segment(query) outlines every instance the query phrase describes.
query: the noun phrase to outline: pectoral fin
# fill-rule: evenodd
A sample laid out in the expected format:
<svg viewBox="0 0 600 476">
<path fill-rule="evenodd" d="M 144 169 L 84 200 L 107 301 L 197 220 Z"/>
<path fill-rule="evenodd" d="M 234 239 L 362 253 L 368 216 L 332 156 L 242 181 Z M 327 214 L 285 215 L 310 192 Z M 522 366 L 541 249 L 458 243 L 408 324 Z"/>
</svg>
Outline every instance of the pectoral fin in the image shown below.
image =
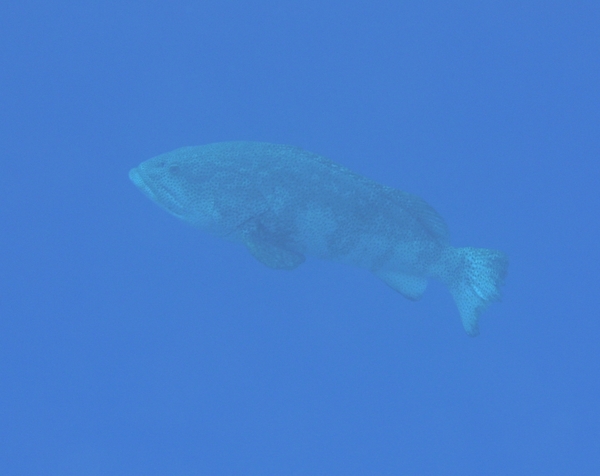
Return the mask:
<svg viewBox="0 0 600 476">
<path fill-rule="evenodd" d="M 294 269 L 305 261 L 305 255 L 288 249 L 284 246 L 285 240 L 273 233 L 267 231 L 259 221 L 253 220 L 246 223 L 239 231 L 239 236 L 252 255 L 259 261 L 270 268 L 277 269 Z"/>
<path fill-rule="evenodd" d="M 270 268 L 277 269 L 294 269 L 305 261 L 305 258 L 302 254 L 294 252 L 278 247 L 267 242 L 245 240 L 245 245 L 253 256 L 259 261 Z"/>
<path fill-rule="evenodd" d="M 427 286 L 427 279 L 422 277 L 417 277 L 397 272 L 387 271 L 389 272 L 377 272 L 377 276 L 393 289 L 400 293 L 405 297 L 411 300 L 415 301 L 421 298 Z"/>
</svg>

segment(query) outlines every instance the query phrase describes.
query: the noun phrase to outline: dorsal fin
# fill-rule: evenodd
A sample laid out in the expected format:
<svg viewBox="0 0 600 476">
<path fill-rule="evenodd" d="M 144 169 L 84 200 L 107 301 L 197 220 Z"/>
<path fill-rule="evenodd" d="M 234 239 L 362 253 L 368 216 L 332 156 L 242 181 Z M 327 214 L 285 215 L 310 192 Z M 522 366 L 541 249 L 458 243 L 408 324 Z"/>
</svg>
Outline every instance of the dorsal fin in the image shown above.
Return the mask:
<svg viewBox="0 0 600 476">
<path fill-rule="evenodd" d="M 393 189 L 392 194 L 396 200 L 400 201 L 404 209 L 412 215 L 434 238 L 445 241 L 449 241 L 449 231 L 447 226 L 442 217 L 427 203 L 423 199 L 411 194 L 397 189 Z"/>
</svg>

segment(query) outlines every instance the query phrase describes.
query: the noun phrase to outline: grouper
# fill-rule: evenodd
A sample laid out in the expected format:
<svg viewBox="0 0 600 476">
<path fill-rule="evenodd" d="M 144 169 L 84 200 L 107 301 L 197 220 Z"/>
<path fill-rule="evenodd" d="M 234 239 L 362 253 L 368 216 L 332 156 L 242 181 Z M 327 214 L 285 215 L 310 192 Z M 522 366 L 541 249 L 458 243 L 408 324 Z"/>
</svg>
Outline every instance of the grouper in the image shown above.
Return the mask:
<svg viewBox="0 0 600 476">
<path fill-rule="evenodd" d="M 478 335 L 478 318 L 489 303 L 498 300 L 507 265 L 505 253 L 490 249 L 450 246 L 447 226 L 438 213 L 419 197 L 378 183 L 318 155 L 293 146 L 259 142 L 234 141 L 180 148 L 145 161 L 129 172 L 130 179 L 148 197 L 173 215 L 198 228 L 241 244 L 260 262 L 273 269 L 290 270 L 302 264 L 307 256 L 337 261 L 367 269 L 396 291 L 411 300 L 418 300 L 424 292 L 429 278 L 436 278 L 446 284 L 456 303 L 465 331 L 472 336 Z"/>
</svg>

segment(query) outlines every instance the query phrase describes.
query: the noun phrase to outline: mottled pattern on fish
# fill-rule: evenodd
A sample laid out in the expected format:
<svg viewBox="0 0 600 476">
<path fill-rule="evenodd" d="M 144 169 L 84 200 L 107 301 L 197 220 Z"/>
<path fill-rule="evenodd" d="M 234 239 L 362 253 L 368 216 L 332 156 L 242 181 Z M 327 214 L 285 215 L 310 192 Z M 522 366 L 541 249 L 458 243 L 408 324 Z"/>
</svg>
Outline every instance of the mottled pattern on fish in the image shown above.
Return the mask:
<svg viewBox="0 0 600 476">
<path fill-rule="evenodd" d="M 478 319 L 481 312 L 490 302 L 499 299 L 499 288 L 507 267 L 506 257 L 500 251 L 471 248 L 455 248 L 450 245 L 448 230 L 442 218 L 423 200 L 411 194 L 379 184 L 323 157 L 292 146 L 255 142 L 224 142 L 195 147 L 184 147 L 148 160 L 130 171 L 130 178 L 146 195 L 174 215 L 201 229 L 242 244 L 263 264 L 276 269 L 293 269 L 302 263 L 307 255 L 346 263 L 368 269 L 394 289 L 410 299 L 419 299 L 425 290 L 428 278 L 438 278 L 447 284 L 455 299 L 466 331 L 471 335 L 478 334 Z"/>
</svg>

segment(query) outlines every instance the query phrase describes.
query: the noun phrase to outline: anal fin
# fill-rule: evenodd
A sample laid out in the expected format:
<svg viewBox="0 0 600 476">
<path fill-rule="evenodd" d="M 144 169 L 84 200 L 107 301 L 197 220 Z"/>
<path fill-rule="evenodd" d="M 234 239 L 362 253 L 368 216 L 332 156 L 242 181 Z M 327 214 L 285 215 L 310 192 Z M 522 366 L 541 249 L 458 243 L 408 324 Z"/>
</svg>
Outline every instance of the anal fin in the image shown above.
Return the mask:
<svg viewBox="0 0 600 476">
<path fill-rule="evenodd" d="M 376 275 L 386 283 L 390 287 L 401 294 L 408 299 L 415 301 L 421 298 L 427 287 L 427 279 L 422 277 L 417 277 L 398 272 L 388 271 L 384 272 L 377 272 Z"/>
</svg>

